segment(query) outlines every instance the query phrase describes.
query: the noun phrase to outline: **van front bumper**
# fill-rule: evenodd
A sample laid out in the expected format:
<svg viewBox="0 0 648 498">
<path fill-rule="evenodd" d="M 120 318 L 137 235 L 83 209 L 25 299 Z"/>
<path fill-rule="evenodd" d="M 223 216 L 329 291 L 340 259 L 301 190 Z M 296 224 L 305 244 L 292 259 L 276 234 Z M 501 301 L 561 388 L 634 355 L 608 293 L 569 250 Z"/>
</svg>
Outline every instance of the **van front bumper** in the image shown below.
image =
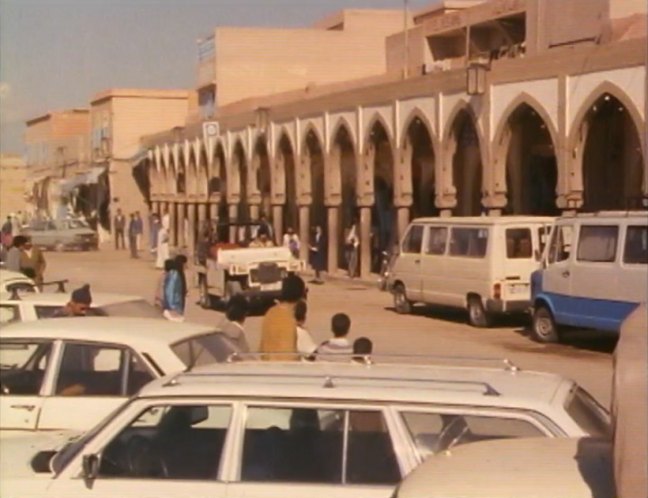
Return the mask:
<svg viewBox="0 0 648 498">
<path fill-rule="evenodd" d="M 486 299 L 486 311 L 493 313 L 517 313 L 528 312 L 531 305 L 530 299 L 510 301 L 512 300 L 505 301 L 496 299 Z"/>
</svg>

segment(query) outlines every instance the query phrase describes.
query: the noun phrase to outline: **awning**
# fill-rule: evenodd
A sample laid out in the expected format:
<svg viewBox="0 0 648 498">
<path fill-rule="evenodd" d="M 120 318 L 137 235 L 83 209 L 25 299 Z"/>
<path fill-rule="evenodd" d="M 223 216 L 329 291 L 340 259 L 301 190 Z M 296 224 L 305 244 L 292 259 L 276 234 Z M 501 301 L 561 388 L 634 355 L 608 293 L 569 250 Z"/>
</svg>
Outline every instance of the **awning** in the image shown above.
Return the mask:
<svg viewBox="0 0 648 498">
<path fill-rule="evenodd" d="M 85 185 L 96 184 L 100 176 L 106 171 L 104 167 L 94 167 L 84 173 L 78 174 L 74 177 L 61 181 L 60 186 L 61 194 L 69 194 L 81 185 Z"/>
</svg>

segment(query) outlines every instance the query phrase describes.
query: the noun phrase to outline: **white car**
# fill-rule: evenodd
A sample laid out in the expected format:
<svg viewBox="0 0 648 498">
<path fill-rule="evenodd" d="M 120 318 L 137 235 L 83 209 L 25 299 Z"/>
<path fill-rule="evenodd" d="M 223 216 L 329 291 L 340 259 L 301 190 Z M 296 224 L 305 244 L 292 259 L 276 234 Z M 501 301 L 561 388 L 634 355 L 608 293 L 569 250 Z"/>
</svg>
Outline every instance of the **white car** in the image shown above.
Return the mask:
<svg viewBox="0 0 648 498">
<path fill-rule="evenodd" d="M 34 281 L 21 273 L 4 269 L 0 269 L 0 293 L 12 293 L 17 292 L 21 293 L 26 292 L 38 292 L 38 288 L 36 286 Z"/>
<path fill-rule="evenodd" d="M 140 318 L 83 317 L 44 320 L 4 326 L 0 335 L 0 436 L 15 435 L 30 431 L 64 429 L 87 430 L 153 379 L 200 364 L 221 361 L 238 348 L 220 333 L 207 326 Z"/>
<path fill-rule="evenodd" d="M 9 294 L 0 294 L 0 326 L 7 323 L 33 321 L 52 317 L 55 312 L 66 305 L 70 299 L 70 294 L 57 292 L 25 293 L 15 293 Z M 162 318 L 162 312 L 139 296 L 109 293 L 92 292 L 92 304 L 86 316 L 108 316 L 154 318 Z"/>
<path fill-rule="evenodd" d="M 458 447 L 431 457 L 404 479 L 391 498 L 611 498 L 615 498 L 611 440 L 596 438 L 567 438 L 555 439 L 523 438 L 515 440 L 501 440 L 476 443 Z"/>
<path fill-rule="evenodd" d="M 0 494 L 5 498 L 32 496 L 155 496 L 160 498 L 182 496 L 239 497 L 390 497 L 395 485 L 427 456 L 472 441 L 504 438 L 581 436 L 589 432 L 608 432 L 608 414 L 573 382 L 556 375 L 521 371 L 512 367 L 493 368 L 438 365 L 384 364 L 320 360 L 313 362 L 245 361 L 213 364 L 152 382 L 103 422 L 56 453 L 44 451 L 27 456 L 6 446 L 0 448 L 4 454 L 24 455 L 0 476 Z"/>
</svg>

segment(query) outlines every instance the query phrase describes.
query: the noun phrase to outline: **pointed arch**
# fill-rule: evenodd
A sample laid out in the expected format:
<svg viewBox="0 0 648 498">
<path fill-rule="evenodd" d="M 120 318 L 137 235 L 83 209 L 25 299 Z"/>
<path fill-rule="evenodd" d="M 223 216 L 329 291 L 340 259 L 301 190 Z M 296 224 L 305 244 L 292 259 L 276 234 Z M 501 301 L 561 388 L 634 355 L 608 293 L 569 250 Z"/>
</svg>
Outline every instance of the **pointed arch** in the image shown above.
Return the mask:
<svg viewBox="0 0 648 498">
<path fill-rule="evenodd" d="M 332 147 L 340 130 L 344 128 L 350 139 L 350 141 L 353 146 L 354 151 L 356 151 L 358 142 L 354 128 L 345 116 L 339 116 L 337 120 L 331 129 L 331 131 L 329 143 L 329 147 Z"/>
<path fill-rule="evenodd" d="M 390 145 L 393 147 L 394 145 L 394 136 L 393 127 L 389 125 L 382 114 L 379 112 L 375 112 L 369 121 L 364 133 L 364 137 L 363 146 L 366 147 L 370 140 L 373 130 L 378 122 L 383 129 Z"/>
<path fill-rule="evenodd" d="M 316 138 L 320 146 L 321 150 L 324 150 L 325 142 L 324 137 L 321 130 L 311 121 L 309 121 L 302 131 L 300 141 L 301 139 L 301 149 L 302 151 L 306 150 L 307 146 L 307 141 L 310 133 L 312 133 Z"/>
<path fill-rule="evenodd" d="M 424 124 L 432 143 L 434 152 L 438 152 L 439 144 L 435 128 L 430 120 L 420 107 L 416 107 L 410 111 L 403 123 L 403 126 L 400 133 L 401 138 L 399 146 L 403 147 L 407 138 L 408 130 L 415 119 L 419 119 Z"/>
</svg>

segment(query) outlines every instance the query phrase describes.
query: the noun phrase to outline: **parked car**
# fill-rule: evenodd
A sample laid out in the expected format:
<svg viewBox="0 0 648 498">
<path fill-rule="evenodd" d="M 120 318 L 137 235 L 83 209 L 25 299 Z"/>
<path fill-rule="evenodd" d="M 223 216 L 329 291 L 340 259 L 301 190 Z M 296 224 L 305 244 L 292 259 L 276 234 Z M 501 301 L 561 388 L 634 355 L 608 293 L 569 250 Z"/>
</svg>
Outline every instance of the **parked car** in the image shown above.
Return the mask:
<svg viewBox="0 0 648 498">
<path fill-rule="evenodd" d="M 5 498 L 33 493 L 42 496 L 174 496 L 181 495 L 221 497 L 266 496 L 389 497 L 395 485 L 427 456 L 470 441 L 531 436 L 546 438 L 608 433 L 608 414 L 584 391 L 573 382 L 556 375 L 522 371 L 510 365 L 499 368 L 474 367 L 455 360 L 459 365 L 427 365 L 340 361 L 290 362 L 245 360 L 210 365 L 153 381 L 94 429 L 63 447 L 58 453 L 44 452 L 18 462 L 24 470 L 0 476 L 0 491 Z M 30 460 L 42 478 L 14 478 L 29 471 Z"/>
<path fill-rule="evenodd" d="M 489 327 L 493 313 L 527 312 L 531 302 L 530 275 L 539 265 L 540 255 L 544 246 L 545 233 L 554 219 L 549 217 L 507 216 L 503 217 L 460 217 L 422 218 L 412 221 L 401 242 L 399 252 L 390 266 L 387 285 L 393 296 L 395 309 L 399 313 L 410 313 L 413 303 L 435 304 L 467 309 L 469 323 L 476 327 Z"/>
<path fill-rule="evenodd" d="M 3 326 L 0 338 L 0 436 L 20 434 L 24 432 L 61 429 L 86 430 L 94 425 L 150 381 L 167 374 L 184 370 L 195 365 L 224 360 L 230 354 L 238 349 L 232 342 L 212 327 L 139 318 L 84 317 L 46 320 Z"/>
<path fill-rule="evenodd" d="M 543 256 L 543 268 L 533 273 L 532 282 L 533 316 L 532 325 L 532 336 L 539 342 L 555 342 L 560 340 L 562 330 L 569 327 L 594 329 L 604 333 L 618 334 L 621 323 L 639 304 L 648 301 L 648 211 L 636 212 L 603 212 L 563 217 L 557 220 L 552 230 L 550 241 Z"/>
<path fill-rule="evenodd" d="M 33 280 L 21 273 L 4 269 L 0 269 L 0 293 L 15 293 L 34 292 L 38 292 L 38 288 Z"/>
<path fill-rule="evenodd" d="M 51 318 L 55 312 L 66 305 L 70 298 L 69 293 L 52 292 L 30 293 L 19 293 L 13 292 L 9 294 L 0 294 L 0 324 L 30 321 Z M 92 304 L 87 312 L 87 316 L 104 316 L 127 317 L 154 318 L 162 319 L 161 311 L 139 296 L 108 293 L 92 292 Z"/>
<path fill-rule="evenodd" d="M 556 439 L 523 438 L 514 440 L 503 439 L 469 444 L 432 456 L 403 480 L 391 498 L 615 498 L 612 466 L 612 452 L 610 440 L 593 438 L 564 438 Z"/>
<path fill-rule="evenodd" d="M 86 250 L 96 250 L 98 247 L 98 237 L 96 232 L 90 228 L 88 224 L 82 219 L 69 219 L 47 220 L 36 220 L 31 223 L 28 228 L 21 230 L 21 234 L 31 237 L 33 245 L 37 246 L 43 249 L 62 251 L 71 249 Z"/>
</svg>

